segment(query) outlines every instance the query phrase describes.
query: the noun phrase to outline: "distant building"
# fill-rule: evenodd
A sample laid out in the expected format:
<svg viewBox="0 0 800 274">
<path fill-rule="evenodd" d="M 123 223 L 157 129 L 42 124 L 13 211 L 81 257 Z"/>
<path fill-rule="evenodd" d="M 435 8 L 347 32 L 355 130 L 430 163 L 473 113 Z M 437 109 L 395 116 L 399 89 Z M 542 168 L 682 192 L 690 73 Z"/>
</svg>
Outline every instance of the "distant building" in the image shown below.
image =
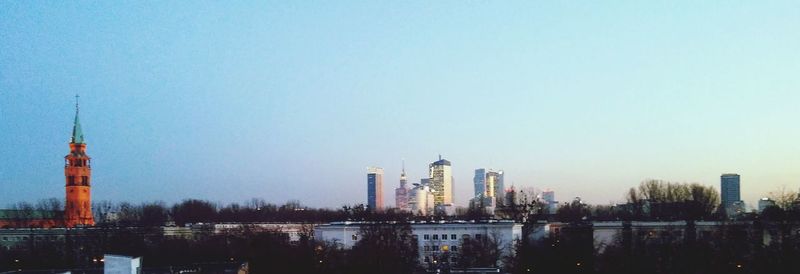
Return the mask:
<svg viewBox="0 0 800 274">
<path fill-rule="evenodd" d="M 406 211 L 410 210 L 408 205 L 409 195 L 409 189 L 407 185 L 407 179 L 406 174 L 404 168 L 404 164 L 403 166 L 400 178 L 400 186 L 395 189 L 395 205 L 399 210 Z"/>
<path fill-rule="evenodd" d="M 451 163 L 440 156 L 438 161 L 433 162 L 429 166 L 429 177 L 430 179 L 429 184 L 434 193 L 434 203 L 436 206 L 443 205 L 453 205 L 453 181 Z"/>
<path fill-rule="evenodd" d="M 735 215 L 740 204 L 742 204 L 740 194 L 740 175 L 736 174 L 721 174 L 721 184 L 720 188 L 721 196 L 721 203 L 726 212 L 729 216 Z"/>
<path fill-rule="evenodd" d="M 501 170 L 498 171 L 488 170 L 484 168 L 475 169 L 475 173 L 473 181 L 474 185 L 474 197 L 473 202 L 478 201 L 486 206 L 490 206 L 485 202 L 486 198 L 490 198 L 493 200 L 492 205 L 504 205 L 504 196 L 505 192 L 504 185 L 504 172 Z"/>
<path fill-rule="evenodd" d="M 555 214 L 557 210 L 558 205 L 558 201 L 556 199 L 555 201 L 555 196 L 554 191 L 550 190 L 546 191 L 541 192 L 541 197 L 544 203 L 545 212 L 548 214 Z"/>
<path fill-rule="evenodd" d="M 367 200 L 368 206 L 370 210 L 383 210 L 383 194 L 382 190 L 383 180 L 383 176 L 384 172 L 382 168 L 376 167 L 369 167 L 367 175 Z"/>
<path fill-rule="evenodd" d="M 408 203 L 408 207 L 413 214 L 425 215 L 429 215 L 433 213 L 434 205 L 434 193 L 427 184 L 415 184 L 415 187 L 410 190 L 409 195 Z"/>
<path fill-rule="evenodd" d="M 419 264 L 424 265 L 437 260 L 441 263 L 455 264 L 461 251 L 463 241 L 467 239 L 490 239 L 497 242 L 500 249 L 500 258 L 513 255 L 515 245 L 522 237 L 522 224 L 511 221 L 491 221 L 473 222 L 462 221 L 429 223 L 425 222 L 411 223 L 412 235 L 417 241 L 418 247 Z M 360 231 L 362 223 L 356 222 L 334 222 L 334 223 L 319 225 L 314 228 L 314 238 L 338 244 L 340 248 L 350 249 L 361 239 Z M 499 260 L 497 265 L 502 265 L 503 260 Z M 441 261 L 444 257 L 448 262 Z"/>
<path fill-rule="evenodd" d="M 474 185 L 474 193 L 473 197 L 480 197 L 485 195 L 486 191 L 486 169 L 482 168 L 475 170 L 475 173 L 473 181 Z"/>
<path fill-rule="evenodd" d="M 486 188 L 488 196 L 495 198 L 496 204 L 503 205 L 504 201 L 504 195 L 505 191 L 503 183 L 503 178 L 504 174 L 502 170 L 498 171 L 493 171 L 491 170 L 486 173 Z"/>
<path fill-rule="evenodd" d="M 761 198 L 758 202 L 758 212 L 761 213 L 768 207 L 772 206 L 776 206 L 776 205 L 775 201 L 765 197 L 766 198 Z"/>
</svg>

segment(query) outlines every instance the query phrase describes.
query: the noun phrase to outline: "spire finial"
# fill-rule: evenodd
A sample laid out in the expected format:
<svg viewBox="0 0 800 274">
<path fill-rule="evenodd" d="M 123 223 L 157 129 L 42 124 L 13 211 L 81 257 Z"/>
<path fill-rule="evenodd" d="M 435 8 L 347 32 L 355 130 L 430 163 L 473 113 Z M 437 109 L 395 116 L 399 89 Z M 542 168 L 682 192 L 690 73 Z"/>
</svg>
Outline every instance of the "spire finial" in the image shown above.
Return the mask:
<svg viewBox="0 0 800 274">
<path fill-rule="evenodd" d="M 402 163 L 402 173 L 405 174 L 405 165 L 404 158 L 401 159 Z"/>
<path fill-rule="evenodd" d="M 73 133 L 71 139 L 71 143 L 81 144 L 84 143 L 83 135 L 81 127 L 79 120 L 79 95 L 77 94 L 75 95 L 76 105 L 76 111 L 75 118 L 73 126 Z"/>
</svg>

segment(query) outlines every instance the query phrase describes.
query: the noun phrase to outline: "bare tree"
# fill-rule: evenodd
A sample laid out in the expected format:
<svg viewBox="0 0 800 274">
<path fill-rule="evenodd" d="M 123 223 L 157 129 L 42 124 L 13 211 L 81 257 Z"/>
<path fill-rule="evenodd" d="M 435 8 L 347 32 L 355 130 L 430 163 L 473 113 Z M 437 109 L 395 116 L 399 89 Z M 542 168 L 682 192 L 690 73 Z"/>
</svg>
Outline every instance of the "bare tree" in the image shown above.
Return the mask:
<svg viewBox="0 0 800 274">
<path fill-rule="evenodd" d="M 784 185 L 779 188 L 779 189 L 772 191 L 768 193 L 768 198 L 774 201 L 778 207 L 785 209 L 789 209 L 792 205 L 798 198 L 798 193 L 794 191 L 790 190 Z"/>
</svg>

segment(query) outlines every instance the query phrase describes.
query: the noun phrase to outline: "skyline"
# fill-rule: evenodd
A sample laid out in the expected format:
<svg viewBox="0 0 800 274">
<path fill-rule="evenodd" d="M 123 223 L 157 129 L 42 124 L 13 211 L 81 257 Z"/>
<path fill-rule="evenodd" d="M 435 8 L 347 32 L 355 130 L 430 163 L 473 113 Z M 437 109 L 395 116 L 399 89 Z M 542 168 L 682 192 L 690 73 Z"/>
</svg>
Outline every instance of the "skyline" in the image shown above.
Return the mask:
<svg viewBox="0 0 800 274">
<path fill-rule="evenodd" d="M 793 75 L 800 69 L 799 3 L 777 2 L 723 6 L 715 3 L 511 3 L 507 6 L 412 2 L 383 5 L 368 3 L 198 3 L 190 6 L 177 3 L 98 3 L 90 8 L 68 3 L 0 3 L 0 146 L 13 158 L 0 168 L 5 203 L 63 196 L 63 156 L 67 153 L 76 93 L 81 95 L 81 120 L 89 154 L 93 156 L 93 195 L 94 199 L 137 202 L 197 198 L 236 203 L 255 197 L 278 203 L 296 199 L 309 206 L 335 207 L 365 202 L 364 167 L 376 165 L 385 169 L 383 193 L 391 202 L 404 158 L 408 180 L 413 183 L 427 176 L 427 166 L 440 154 L 452 162 L 456 205 L 465 206 L 471 195 L 475 168 L 501 168 L 506 172 L 505 185 L 554 190 L 560 202 L 578 196 L 595 205 L 623 200 L 626 190 L 649 178 L 680 182 L 698 182 L 719 189 L 721 173 L 740 173 L 742 198 L 750 208 L 771 190 L 800 188 L 800 130 L 797 125 L 800 79 Z"/>
</svg>

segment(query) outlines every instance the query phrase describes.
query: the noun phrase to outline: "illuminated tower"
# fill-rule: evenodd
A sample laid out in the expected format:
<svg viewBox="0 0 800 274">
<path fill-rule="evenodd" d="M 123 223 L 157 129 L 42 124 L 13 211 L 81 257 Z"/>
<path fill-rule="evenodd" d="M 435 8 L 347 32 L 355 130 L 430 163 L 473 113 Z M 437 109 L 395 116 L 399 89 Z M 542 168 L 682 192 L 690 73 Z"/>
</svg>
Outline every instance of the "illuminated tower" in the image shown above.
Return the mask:
<svg viewBox="0 0 800 274">
<path fill-rule="evenodd" d="M 399 210 L 408 211 L 409 209 L 408 205 L 409 195 L 409 189 L 407 186 L 407 179 L 406 174 L 404 168 L 404 162 L 403 165 L 402 172 L 400 178 L 400 187 L 395 189 L 396 206 Z"/>
<path fill-rule="evenodd" d="M 90 158 L 85 152 L 86 148 L 81 127 L 78 116 L 79 109 L 76 101 L 76 113 L 71 140 L 70 141 L 70 153 L 65 156 L 66 198 L 65 211 L 64 215 L 65 219 L 65 225 L 68 227 L 74 227 L 80 225 L 94 225 L 94 221 L 91 209 L 91 201 L 90 197 L 91 189 L 91 165 Z"/>
<path fill-rule="evenodd" d="M 442 159 L 440 154 L 438 161 L 429 164 L 429 169 L 430 187 L 434 192 L 434 203 L 436 206 L 445 205 L 453 205 L 453 181 L 451 165 L 449 161 Z"/>
</svg>

